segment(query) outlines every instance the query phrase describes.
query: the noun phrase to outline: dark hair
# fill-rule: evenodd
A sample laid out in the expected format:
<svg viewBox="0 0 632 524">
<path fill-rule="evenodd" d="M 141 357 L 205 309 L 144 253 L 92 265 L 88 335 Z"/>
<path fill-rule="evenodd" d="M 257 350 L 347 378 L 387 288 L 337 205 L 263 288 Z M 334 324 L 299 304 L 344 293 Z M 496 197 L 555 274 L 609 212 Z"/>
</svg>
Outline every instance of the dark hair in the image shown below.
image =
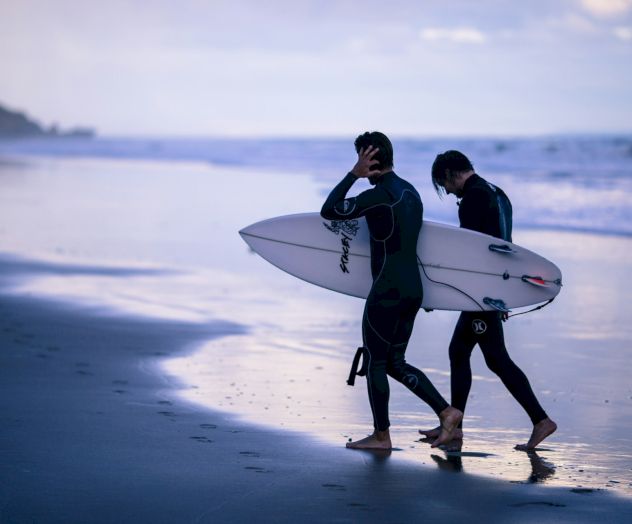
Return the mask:
<svg viewBox="0 0 632 524">
<path fill-rule="evenodd" d="M 378 160 L 379 164 L 374 166 L 373 169 L 384 169 L 393 167 L 393 148 L 391 142 L 386 135 L 380 132 L 375 131 L 371 132 L 365 132 L 357 137 L 354 143 L 356 151 L 359 153 L 361 149 L 365 149 L 370 146 L 373 146 L 379 149 L 373 159 Z"/>
<path fill-rule="evenodd" d="M 473 170 L 473 166 L 467 157 L 461 152 L 454 150 L 449 150 L 443 153 L 438 154 L 432 166 L 432 182 L 435 189 L 440 196 L 444 189 L 445 182 L 448 177 L 452 178 L 461 173 Z"/>
</svg>

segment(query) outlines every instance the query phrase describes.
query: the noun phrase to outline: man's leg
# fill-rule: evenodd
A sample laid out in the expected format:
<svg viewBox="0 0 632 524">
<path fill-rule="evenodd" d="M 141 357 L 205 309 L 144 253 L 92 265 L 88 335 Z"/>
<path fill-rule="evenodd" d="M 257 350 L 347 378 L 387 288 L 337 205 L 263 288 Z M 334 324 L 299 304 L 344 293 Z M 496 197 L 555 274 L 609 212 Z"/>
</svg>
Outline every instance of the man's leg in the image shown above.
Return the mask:
<svg viewBox="0 0 632 524">
<path fill-rule="evenodd" d="M 390 423 L 388 413 L 388 405 L 390 392 L 386 372 L 388 349 L 397 319 L 397 315 L 391 309 L 369 299 L 366 304 L 364 313 L 362 326 L 365 351 L 363 357 L 366 361 L 367 375 L 366 373 L 368 395 L 374 421 L 374 433 L 365 439 L 347 443 L 347 448 L 362 449 L 391 449 L 391 444 L 389 432 Z"/>
<path fill-rule="evenodd" d="M 476 342 L 470 327 L 471 320 L 467 313 L 461 313 L 454 330 L 449 349 L 449 354 L 451 370 L 451 398 L 452 406 L 464 413 L 471 386 L 472 380 L 470 361 L 471 354 Z M 441 431 L 441 425 L 431 430 L 420 430 L 420 434 L 430 438 L 434 438 L 438 437 Z M 453 434 L 454 438 L 463 438 L 462 425 L 462 421 Z"/>
<path fill-rule="evenodd" d="M 449 405 L 425 374 L 420 370 L 407 363 L 405 359 L 405 353 L 413 328 L 415 319 L 420 303 L 417 301 L 403 305 L 393 338 L 393 342 L 388 353 L 387 366 L 386 370 L 389 375 L 404 385 L 412 392 L 431 407 L 438 416 Z"/>
<path fill-rule="evenodd" d="M 465 410 L 472 382 L 472 375 L 470 362 L 472 350 L 476 344 L 476 340 L 472 332 L 470 313 L 461 313 L 454 330 L 449 349 L 449 353 L 451 372 L 451 401 L 453 406 L 464 412 Z"/>
<path fill-rule="evenodd" d="M 462 412 L 449 405 L 422 371 L 406 363 L 405 358 L 405 352 L 413 327 L 415 318 L 421 304 L 421 299 L 415 299 L 401 302 L 398 309 L 398 321 L 395 325 L 395 330 L 388 356 L 387 372 L 397 380 L 404 384 L 420 398 L 430 405 L 440 418 L 439 436 L 432 444 L 432 448 L 451 441 L 454 437 L 454 431 L 462 419 Z"/>
<path fill-rule="evenodd" d="M 526 449 L 533 449 L 543 440 L 557 429 L 556 423 L 550 420 L 537 399 L 524 372 L 515 364 L 508 354 L 504 340 L 502 321 L 496 313 L 489 313 L 479 316 L 479 331 L 485 330 L 478 335 L 478 341 L 484 356 L 486 363 L 490 370 L 497 374 L 505 386 L 526 412 L 534 425 L 533 433 L 528 443 L 522 447 Z"/>
</svg>

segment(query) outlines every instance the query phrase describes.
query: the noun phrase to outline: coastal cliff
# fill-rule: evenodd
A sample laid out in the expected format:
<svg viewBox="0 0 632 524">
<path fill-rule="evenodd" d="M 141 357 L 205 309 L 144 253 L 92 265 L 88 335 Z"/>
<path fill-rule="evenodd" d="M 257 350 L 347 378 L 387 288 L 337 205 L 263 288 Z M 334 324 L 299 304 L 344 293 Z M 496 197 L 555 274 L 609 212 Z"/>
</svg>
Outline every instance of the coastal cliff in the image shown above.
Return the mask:
<svg viewBox="0 0 632 524">
<path fill-rule="evenodd" d="M 60 130 L 58 126 L 54 124 L 46 128 L 30 118 L 26 113 L 10 110 L 0 104 L 0 139 L 7 139 L 38 137 L 79 137 L 90 138 L 94 137 L 96 133 L 94 129 L 85 127 L 77 127 L 66 130 Z"/>
</svg>

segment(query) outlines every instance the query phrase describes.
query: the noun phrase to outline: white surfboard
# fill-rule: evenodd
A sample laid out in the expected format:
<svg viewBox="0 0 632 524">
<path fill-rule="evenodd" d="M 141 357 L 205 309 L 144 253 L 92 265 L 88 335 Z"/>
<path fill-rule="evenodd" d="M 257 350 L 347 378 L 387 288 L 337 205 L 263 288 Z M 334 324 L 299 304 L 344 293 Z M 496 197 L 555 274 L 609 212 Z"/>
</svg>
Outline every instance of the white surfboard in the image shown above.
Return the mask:
<svg viewBox="0 0 632 524">
<path fill-rule="evenodd" d="M 446 310 L 471 311 L 511 309 L 545 302 L 555 297 L 561 289 L 562 277 L 558 267 L 543 257 L 519 246 L 484 234 L 440 223 L 424 220 L 417 247 L 420 271 L 424 291 L 423 308 Z M 364 218 L 344 221 L 331 221 L 321 218 L 318 213 L 304 213 L 273 218 L 252 224 L 239 232 L 246 243 L 256 252 L 272 264 L 296 277 L 325 288 L 357 297 L 366 298 L 372 285 L 368 226 Z"/>
</svg>

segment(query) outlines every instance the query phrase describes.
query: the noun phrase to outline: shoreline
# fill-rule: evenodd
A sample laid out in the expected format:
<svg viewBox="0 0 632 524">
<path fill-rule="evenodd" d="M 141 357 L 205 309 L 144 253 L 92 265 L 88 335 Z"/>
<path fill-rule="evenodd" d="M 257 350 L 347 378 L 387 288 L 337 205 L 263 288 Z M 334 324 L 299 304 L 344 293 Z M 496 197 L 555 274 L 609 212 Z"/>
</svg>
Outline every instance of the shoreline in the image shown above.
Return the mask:
<svg viewBox="0 0 632 524">
<path fill-rule="evenodd" d="M 294 522 L 298 512 L 306 522 L 371 520 L 401 523 L 423 517 L 455 522 L 471 516 L 490 522 L 513 522 L 524 518 L 550 522 L 621 521 L 632 517 L 632 500 L 606 491 L 551 487 L 535 484 L 515 484 L 458 472 L 455 462 L 436 454 L 436 468 L 403 460 L 395 450 L 390 456 L 353 451 L 313 441 L 308 435 L 251 425 L 225 413 L 209 410 L 178 398 L 183 384 L 160 371 L 160 362 L 169 356 L 181 355 L 204 339 L 245 332 L 239 325 L 210 325 L 150 320 L 29 297 L 8 296 L 0 291 L 0 334 L 1 348 L 0 382 L 2 409 L 0 522 L 242 522 L 247 519 L 268 522 Z"/>
<path fill-rule="evenodd" d="M 169 144 L 169 139 L 152 139 L 137 139 L 140 144 L 144 144 L 147 148 L 140 151 L 128 151 L 124 148 L 117 152 L 95 149 L 62 150 L 46 149 L 41 150 L 16 147 L 3 149 L 0 140 L 0 167 L 26 168 L 33 165 L 49 163 L 84 164 L 89 165 L 110 164 L 119 169 L 126 166 L 134 166 L 159 168 L 167 166 L 171 168 L 212 172 L 216 174 L 222 172 L 237 175 L 248 173 L 256 176 L 301 178 L 308 179 L 318 195 L 318 205 L 310 211 L 317 211 L 331 188 L 347 171 L 348 158 L 344 161 L 336 151 L 334 164 L 328 168 L 301 164 L 296 161 L 301 157 L 299 153 L 292 156 L 290 164 L 276 163 L 267 158 L 262 165 L 247 162 L 243 163 L 221 156 L 207 156 L 204 149 L 194 154 L 183 152 L 163 157 L 154 146 L 162 140 Z M 632 229 L 613 229 L 616 224 L 628 224 L 627 215 L 609 224 L 596 226 L 594 222 L 574 224 L 572 214 L 554 223 L 538 223 L 516 213 L 514 225 L 514 230 L 524 230 L 586 234 L 627 239 L 632 238 Z M 413 176 L 419 168 L 407 159 L 403 162 L 403 174 L 411 173 L 410 180 L 422 194 L 425 206 L 425 219 L 458 226 L 458 219 L 452 209 L 448 212 L 446 207 L 438 202 L 432 188 L 426 185 L 427 180 Z M 487 175 L 490 180 L 499 179 L 505 184 L 506 172 L 492 168 Z M 542 208 L 534 210 L 532 216 L 547 215 L 556 216 L 555 209 Z M 559 182 L 553 174 L 552 179 L 545 177 L 540 180 L 542 187 L 536 190 L 534 197 L 544 188 L 546 182 Z M 585 188 L 580 183 L 579 188 L 597 191 L 599 186 Z M 617 198 L 609 193 L 604 193 L 600 198 Z M 116 143 L 124 144 L 126 139 L 111 139 Z M 514 187 L 516 195 L 520 195 L 520 187 Z M 239 145 L 241 140 L 227 139 Z M 315 157 L 316 165 L 323 158 Z M 209 139 L 212 143 L 224 139 Z M 515 202 L 518 211 L 520 202 Z M 306 212 L 305 208 L 295 212 Z M 261 215 L 260 219 L 269 218 Z M 249 149 L 241 152 L 247 154 Z M 581 215 L 586 210 L 580 210 Z"/>
</svg>

